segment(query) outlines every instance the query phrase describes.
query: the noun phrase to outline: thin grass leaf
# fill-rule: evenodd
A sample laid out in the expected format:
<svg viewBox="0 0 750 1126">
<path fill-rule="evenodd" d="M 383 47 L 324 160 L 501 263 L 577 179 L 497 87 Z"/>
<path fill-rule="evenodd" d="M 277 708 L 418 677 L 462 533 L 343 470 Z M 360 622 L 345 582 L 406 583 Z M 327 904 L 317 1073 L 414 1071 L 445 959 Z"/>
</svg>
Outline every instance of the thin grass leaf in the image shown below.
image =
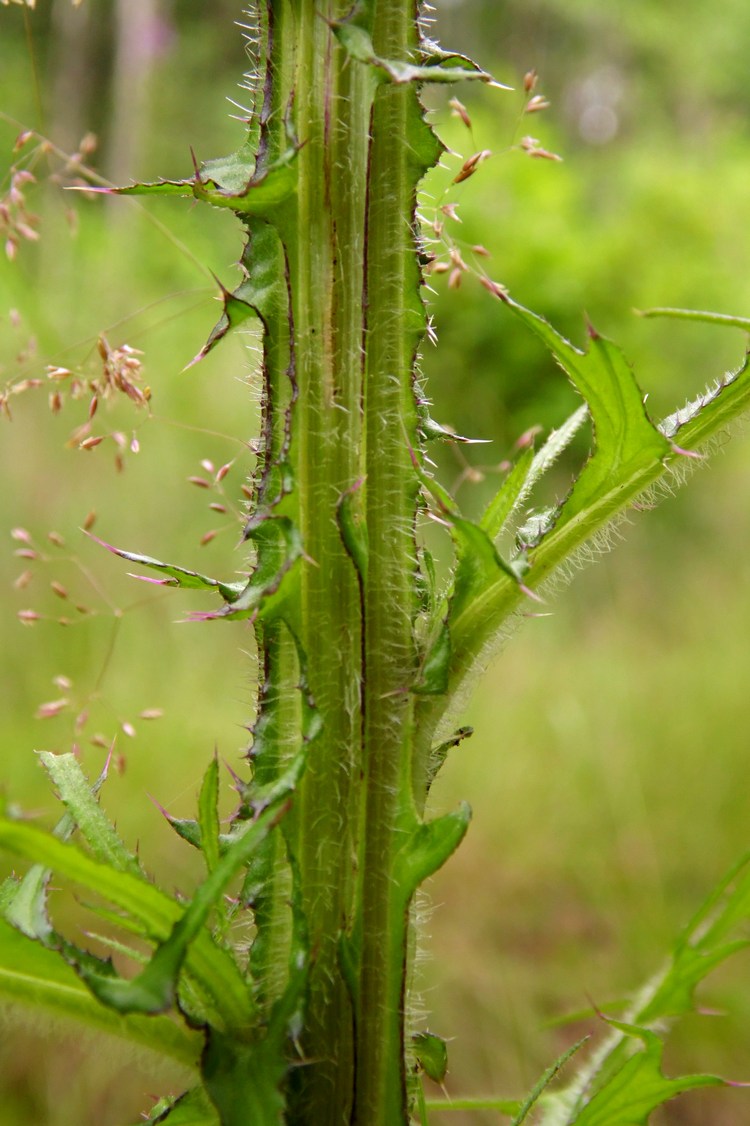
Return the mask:
<svg viewBox="0 0 750 1126">
<path fill-rule="evenodd" d="M 587 1041 L 589 1037 L 585 1035 L 563 1052 L 554 1063 L 547 1068 L 520 1107 L 510 1126 L 521 1126 L 541 1098 L 545 1091 L 558 1075 L 572 1056 L 576 1054 Z"/>
<path fill-rule="evenodd" d="M 5 1003 L 41 1009 L 54 1018 L 70 1019 L 93 1030 L 121 1038 L 192 1068 L 197 1068 L 203 1042 L 201 1036 L 165 1017 L 123 1016 L 99 1004 L 75 972 L 58 953 L 22 934 L 14 927 L 0 919 L 0 993 Z"/>
<path fill-rule="evenodd" d="M 178 903 L 148 883 L 128 872 L 119 872 L 93 859 L 71 844 L 61 842 L 36 826 L 0 817 L 0 847 L 51 869 L 93 894 L 101 895 L 137 921 L 151 940 L 161 942 L 167 940 L 174 926 L 184 914 Z M 219 1024 L 237 1028 L 245 1027 L 252 1018 L 253 1008 L 245 983 L 230 955 L 218 947 L 205 932 L 199 935 L 188 952 L 187 967 L 201 990 L 204 1004 Z"/>
<path fill-rule="evenodd" d="M 637 310 L 638 314 L 645 318 L 652 318 L 661 317 L 694 321 L 712 324 L 719 326 L 734 327 L 750 332 L 750 318 L 713 312 L 664 307 L 656 307 L 645 310 Z"/>
</svg>

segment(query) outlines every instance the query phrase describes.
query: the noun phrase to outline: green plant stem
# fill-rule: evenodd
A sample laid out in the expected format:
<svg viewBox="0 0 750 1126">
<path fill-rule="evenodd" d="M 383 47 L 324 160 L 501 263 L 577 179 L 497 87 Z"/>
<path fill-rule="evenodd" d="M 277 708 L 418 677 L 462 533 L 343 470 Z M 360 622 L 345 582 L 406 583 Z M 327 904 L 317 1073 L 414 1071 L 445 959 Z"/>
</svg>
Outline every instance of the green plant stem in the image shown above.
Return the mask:
<svg viewBox="0 0 750 1126">
<path fill-rule="evenodd" d="M 411 297 L 419 285 L 412 225 L 415 179 L 408 147 L 408 120 L 416 94 L 412 86 L 383 83 L 378 88 L 373 105 L 367 228 L 367 356 L 365 406 L 367 488 L 366 505 L 369 550 L 364 609 L 364 757 L 365 787 L 359 911 L 360 971 L 357 1000 L 358 1061 L 355 1121 L 358 1126 L 405 1123 L 404 1005 L 407 920 L 406 904 L 394 890 L 395 859 L 406 814 L 411 813 L 412 686 L 416 669 L 413 627 L 416 558 L 414 532 L 417 486 L 410 453 L 416 446 L 416 409 L 411 379 L 416 348 Z M 384 0 L 375 6 L 373 41 L 376 52 L 387 58 L 406 58 L 416 44 L 415 6 L 402 0 Z"/>
<path fill-rule="evenodd" d="M 349 1121 L 354 1085 L 353 1014 L 350 994 L 339 964 L 339 938 L 352 913 L 357 821 L 358 752 L 361 724 L 360 694 L 361 660 L 360 593 L 357 571 L 343 544 L 337 522 L 337 503 L 360 476 L 362 352 L 362 306 L 369 80 L 364 68 L 351 63 L 332 35 L 328 21 L 342 14 L 331 1 L 323 5 L 306 0 L 297 7 L 298 56 L 294 89 L 299 139 L 296 238 L 288 247 L 299 399 L 294 408 L 294 462 L 305 558 L 302 571 L 300 643 L 307 656 L 309 690 L 323 727 L 311 747 L 297 808 L 298 860 L 311 955 L 303 1049 L 307 1062 L 302 1076 L 305 1122 L 336 1126 Z"/>
</svg>

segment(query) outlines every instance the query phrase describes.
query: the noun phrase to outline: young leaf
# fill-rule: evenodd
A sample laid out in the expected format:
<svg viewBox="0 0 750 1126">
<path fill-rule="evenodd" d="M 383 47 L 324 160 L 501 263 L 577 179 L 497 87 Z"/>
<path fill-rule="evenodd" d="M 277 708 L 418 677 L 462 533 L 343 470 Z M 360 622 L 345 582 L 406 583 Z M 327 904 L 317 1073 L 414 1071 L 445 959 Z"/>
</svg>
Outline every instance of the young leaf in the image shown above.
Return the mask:
<svg viewBox="0 0 750 1126">
<path fill-rule="evenodd" d="M 465 801 L 454 811 L 418 825 L 397 855 L 396 878 L 403 894 L 409 899 L 423 881 L 438 870 L 459 845 L 467 830 L 471 819 L 471 809 Z"/>
<path fill-rule="evenodd" d="M 501 486 L 486 508 L 480 521 L 480 526 L 492 541 L 497 540 L 509 516 L 529 490 L 527 483 L 534 458 L 534 450 L 530 447 L 525 449 L 510 469 Z"/>
<path fill-rule="evenodd" d="M 509 473 L 500 489 L 489 505 L 480 523 L 491 539 L 496 540 L 509 517 L 518 510 L 531 493 L 535 485 L 551 467 L 568 446 L 589 415 L 588 407 L 584 405 L 576 410 L 562 426 L 552 431 L 542 448 L 535 454 L 531 448 L 524 451 Z"/>
<path fill-rule="evenodd" d="M 46 765 L 45 755 L 54 760 L 52 768 L 61 767 L 61 777 L 57 780 L 61 798 L 69 805 L 69 809 L 54 827 L 53 834 L 60 840 L 69 840 L 77 828 L 77 815 L 87 825 L 94 805 L 93 819 L 99 831 L 91 831 L 95 840 L 100 837 L 108 843 L 103 852 L 117 856 L 123 870 L 128 870 L 132 859 L 118 839 L 112 840 L 113 831 L 106 821 L 103 826 L 99 819 L 101 815 L 95 799 L 108 775 L 109 757 L 93 786 L 89 786 L 76 762 L 67 765 L 59 760 L 74 756 L 51 756 L 42 751 L 41 758 Z M 51 872 L 40 865 L 33 865 L 20 881 L 13 879 L 6 881 L 0 911 L 9 922 L 27 935 L 49 945 L 53 937 L 53 928 L 47 913 L 47 889 Z M 133 871 L 138 871 L 137 863 Z"/>
<path fill-rule="evenodd" d="M 422 1032 L 412 1035 L 412 1045 L 417 1064 L 421 1071 L 435 1082 L 442 1083 L 447 1072 L 448 1060 L 447 1044 L 443 1038 L 428 1032 Z"/>
<path fill-rule="evenodd" d="M 169 1096 L 160 1100 L 152 1109 L 145 1123 L 168 1123 L 168 1126 L 220 1126 L 218 1115 L 204 1088 L 200 1086 L 191 1089 L 179 1097 Z"/>
</svg>

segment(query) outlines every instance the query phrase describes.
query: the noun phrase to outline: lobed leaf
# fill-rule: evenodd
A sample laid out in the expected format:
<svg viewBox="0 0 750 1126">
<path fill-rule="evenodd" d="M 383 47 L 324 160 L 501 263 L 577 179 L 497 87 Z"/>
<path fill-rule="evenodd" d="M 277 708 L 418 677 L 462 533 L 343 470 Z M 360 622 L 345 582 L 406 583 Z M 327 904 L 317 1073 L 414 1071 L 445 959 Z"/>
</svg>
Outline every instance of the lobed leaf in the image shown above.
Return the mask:
<svg viewBox="0 0 750 1126">
<path fill-rule="evenodd" d="M 423 65 L 402 60 L 386 59 L 378 56 L 374 49 L 370 32 L 373 15 L 373 0 L 359 0 L 345 19 L 332 21 L 331 26 L 336 38 L 353 59 L 370 65 L 380 72 L 382 79 L 396 83 L 453 82 L 468 80 L 479 80 L 501 89 L 512 89 L 497 82 L 468 57 L 455 52 L 445 52 L 433 41 L 422 39 L 420 44 L 424 61 Z"/>
<path fill-rule="evenodd" d="M 612 504 L 612 494 L 645 465 L 662 461 L 672 453 L 672 446 L 648 417 L 643 402 L 643 395 L 621 350 L 589 326 L 590 347 L 586 354 L 575 347 L 542 318 L 521 306 L 505 295 L 502 300 L 518 317 L 542 339 L 587 403 L 593 425 L 595 448 L 559 511 L 557 523 L 567 522 L 584 513 L 588 516 L 600 506 Z"/>
<path fill-rule="evenodd" d="M 623 1022 L 609 1021 L 611 1025 L 625 1035 L 642 1040 L 644 1047 L 628 1058 L 622 1066 L 582 1109 L 566 1120 L 572 1126 L 646 1126 L 651 1112 L 681 1093 L 701 1087 L 725 1085 L 725 1081 L 718 1076 L 697 1074 L 674 1079 L 665 1078 L 662 1069 L 663 1043 L 655 1033 Z"/>
<path fill-rule="evenodd" d="M 708 897 L 679 939 L 666 966 L 638 995 L 624 1021 L 608 1020 L 612 1033 L 584 1066 L 569 1087 L 556 1096 L 557 1102 L 543 1120 L 544 1126 L 574 1126 L 610 1122 L 605 1118 L 574 1117 L 596 1101 L 597 1108 L 610 1106 L 605 1093 L 612 1087 L 616 1097 L 641 1098 L 652 1088 L 664 1095 L 663 1101 L 693 1086 L 720 1084 L 724 1081 L 715 1077 L 697 1076 L 668 1080 L 661 1076 L 661 1046 L 656 1033 L 665 1029 L 668 1022 L 692 1010 L 695 988 L 714 968 L 732 954 L 748 946 L 746 939 L 729 940 L 730 931 L 750 916 L 750 859 L 749 855 L 742 859 Z M 633 1057 L 633 1039 L 640 1039 L 646 1046 Z M 634 1118 L 621 1120 L 635 1123 L 646 1120 Z"/>
</svg>

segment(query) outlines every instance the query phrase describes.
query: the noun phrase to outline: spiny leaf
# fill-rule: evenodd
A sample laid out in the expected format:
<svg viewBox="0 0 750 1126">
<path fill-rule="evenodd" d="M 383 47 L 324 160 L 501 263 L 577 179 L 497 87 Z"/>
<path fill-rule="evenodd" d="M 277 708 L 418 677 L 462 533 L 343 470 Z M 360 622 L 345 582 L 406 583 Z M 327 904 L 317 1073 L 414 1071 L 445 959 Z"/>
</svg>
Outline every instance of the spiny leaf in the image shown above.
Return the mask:
<svg viewBox="0 0 750 1126">
<path fill-rule="evenodd" d="M 372 0 L 359 0 L 348 17 L 331 23 L 332 30 L 343 47 L 357 61 L 369 64 L 381 72 L 382 78 L 398 84 L 413 82 L 453 82 L 467 80 L 479 80 L 501 89 L 511 89 L 498 83 L 466 56 L 442 51 L 438 45 L 423 39 L 421 45 L 426 65 L 417 65 L 405 61 L 381 58 L 375 53 L 370 32 L 373 8 Z"/>
<path fill-rule="evenodd" d="M 282 314 L 286 306 L 287 296 L 284 281 L 284 255 L 283 246 L 275 229 L 269 224 L 253 217 L 247 217 L 244 221 L 246 239 L 240 263 L 245 276 L 240 285 L 231 293 L 221 285 L 224 308 L 222 315 L 203 347 L 188 367 L 205 357 L 226 334 L 239 326 L 252 316 L 258 316 L 265 325 Z"/>
<path fill-rule="evenodd" d="M 684 1014 L 692 1009 L 694 989 L 713 968 L 732 954 L 748 945 L 745 939 L 728 940 L 731 930 L 750 917 L 750 856 L 745 856 L 732 870 L 701 907 L 676 944 L 673 954 L 664 973 L 651 987 L 649 995 L 642 997 L 635 1019 L 639 1024 Z"/>
<path fill-rule="evenodd" d="M 201 846 L 201 835 L 200 826 L 197 820 L 193 819 L 185 819 L 173 817 L 164 810 L 165 816 L 169 824 L 181 838 L 200 850 Z"/>
<path fill-rule="evenodd" d="M 75 755 L 71 753 L 56 755 L 49 752 L 40 752 L 39 757 L 58 791 L 59 796 L 92 852 L 95 858 L 119 871 L 128 871 L 135 875 L 142 875 L 140 865 L 135 857 L 130 853 L 101 809 Z"/>
<path fill-rule="evenodd" d="M 207 162 L 197 168 L 194 177 L 182 180 L 161 180 L 150 183 L 137 183 L 121 187 L 93 187 L 86 185 L 85 191 L 126 196 L 156 195 L 192 197 L 218 207 L 228 208 L 242 215 L 269 216 L 295 191 L 297 180 L 297 174 L 294 162 L 298 149 L 290 146 L 276 161 L 262 168 L 256 166 L 247 148 L 243 147 L 236 154 Z"/>
<path fill-rule="evenodd" d="M 51 874 L 49 870 L 40 865 L 33 865 L 21 880 L 13 880 L 14 888 L 12 895 L 2 909 L 2 915 L 10 924 L 28 937 L 48 944 L 54 933 L 47 909 L 47 891 Z M 10 892 L 10 882 L 5 889 Z"/>
<path fill-rule="evenodd" d="M 736 370 L 727 373 L 701 395 L 660 422 L 660 429 L 670 440 L 679 434 L 680 442 L 692 449 L 698 449 L 718 431 L 729 425 L 742 413 L 750 408 L 750 370 L 747 354 L 742 363 Z"/>
<path fill-rule="evenodd" d="M 593 329 L 589 328 L 590 347 L 587 354 L 575 348 L 542 318 L 516 303 L 506 293 L 503 302 L 542 339 L 588 404 L 594 430 L 595 449 L 560 509 L 558 520 L 567 523 L 580 513 L 590 514 L 600 504 L 610 499 L 619 481 L 627 480 L 638 468 L 648 462 L 663 460 L 672 453 L 672 446 L 647 416 L 643 403 L 643 396 L 621 351 Z"/>
<path fill-rule="evenodd" d="M 265 515 L 252 521 L 246 529 L 246 538 L 253 539 L 258 547 L 258 563 L 246 585 L 230 602 L 217 611 L 193 614 L 190 620 L 211 620 L 221 618 L 233 620 L 248 618 L 269 618 L 282 607 L 289 585 L 285 580 L 298 560 L 304 555 L 299 529 L 291 518 L 279 515 Z"/>
<path fill-rule="evenodd" d="M 167 576 L 164 580 L 146 580 L 189 589 L 216 589 L 228 603 L 235 602 L 246 585 L 242 582 L 225 583 L 177 565 L 165 563 L 146 555 L 126 551 L 109 544 L 88 532 L 89 537 L 114 554 L 130 562 L 158 571 Z"/>
<path fill-rule="evenodd" d="M 565 1121 L 572 1126 L 646 1126 L 652 1111 L 681 1093 L 701 1087 L 724 1086 L 726 1081 L 717 1076 L 696 1074 L 673 1079 L 665 1077 L 662 1070 L 663 1044 L 659 1037 L 649 1030 L 617 1021 L 609 1021 L 612 1026 L 627 1036 L 640 1039 L 645 1047 L 628 1058 L 622 1066 L 580 1111 L 576 1111 Z"/>
<path fill-rule="evenodd" d="M 175 923 L 169 936 L 158 948 L 145 969 L 131 981 L 99 975 L 79 966 L 82 977 L 100 1000 L 122 1012 L 161 1012 L 170 1007 L 175 995 L 179 973 L 189 949 L 204 928 L 210 913 L 229 883 L 245 865 L 288 808 L 288 796 L 296 784 L 303 766 L 300 755 L 284 777 L 284 784 L 278 786 L 273 799 L 254 822 L 246 822 L 236 834 L 233 841 L 195 892 L 188 908 Z"/>
<path fill-rule="evenodd" d="M 730 931 L 750 916 L 750 855 L 743 858 L 707 898 L 676 944 L 672 955 L 663 971 L 650 981 L 635 999 L 624 1022 L 609 1020 L 611 1035 L 583 1067 L 570 1086 L 560 1094 L 560 1105 L 580 1107 L 587 1095 L 607 1088 L 621 1073 L 625 1063 L 632 1054 L 632 1040 L 634 1035 L 643 1039 L 643 1029 L 664 1028 L 664 1023 L 692 1010 L 695 987 L 719 964 L 732 954 L 748 946 L 745 939 L 729 940 Z M 579 1120 L 562 1115 L 558 1108 L 544 1119 L 545 1126 L 566 1126 Z"/>
</svg>

